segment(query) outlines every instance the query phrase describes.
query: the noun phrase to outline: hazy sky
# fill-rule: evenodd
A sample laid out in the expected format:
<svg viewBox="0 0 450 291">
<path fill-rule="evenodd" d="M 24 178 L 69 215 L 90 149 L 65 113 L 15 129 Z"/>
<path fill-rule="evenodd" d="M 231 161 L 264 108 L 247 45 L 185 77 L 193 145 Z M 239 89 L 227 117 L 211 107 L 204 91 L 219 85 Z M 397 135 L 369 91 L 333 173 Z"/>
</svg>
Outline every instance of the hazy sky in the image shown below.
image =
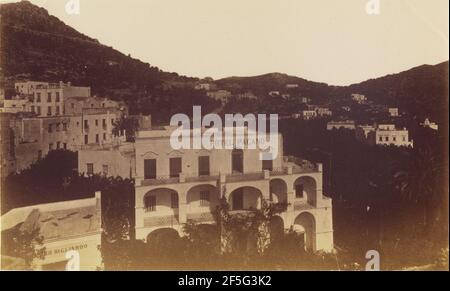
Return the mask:
<svg viewBox="0 0 450 291">
<path fill-rule="evenodd" d="M 229 76 L 245 76 L 276 72 L 282 72 L 312 80 L 338 85 L 345 85 L 388 74 L 402 71 L 421 64 L 434 64 L 448 60 L 448 18 L 449 0 L 380 0 L 380 15 L 369 15 L 366 11 L 366 3 L 370 0 L 122 0 L 80 0 L 80 15 L 68 15 L 64 7 L 69 0 L 32 0 L 31 2 L 47 9 L 50 13 L 81 32 L 117 49 L 167 71 L 172 71 L 191 76 L 219 78 Z"/>
</svg>

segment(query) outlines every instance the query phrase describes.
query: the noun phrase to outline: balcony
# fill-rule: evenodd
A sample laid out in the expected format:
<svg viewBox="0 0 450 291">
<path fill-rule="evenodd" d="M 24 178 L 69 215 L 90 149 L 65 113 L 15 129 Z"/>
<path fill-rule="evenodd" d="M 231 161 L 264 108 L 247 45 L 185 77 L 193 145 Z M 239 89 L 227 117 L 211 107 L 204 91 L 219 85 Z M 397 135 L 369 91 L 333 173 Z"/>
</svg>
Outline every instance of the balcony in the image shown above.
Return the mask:
<svg viewBox="0 0 450 291">
<path fill-rule="evenodd" d="M 214 215 L 210 212 L 206 212 L 202 213 L 195 213 L 187 214 L 187 220 L 191 220 L 197 223 L 204 223 L 211 222 L 215 222 L 215 220 Z"/>
<path fill-rule="evenodd" d="M 179 221 L 178 216 L 174 215 L 165 215 L 163 216 L 156 216 L 144 217 L 144 227 L 172 227 L 180 224 Z"/>
</svg>

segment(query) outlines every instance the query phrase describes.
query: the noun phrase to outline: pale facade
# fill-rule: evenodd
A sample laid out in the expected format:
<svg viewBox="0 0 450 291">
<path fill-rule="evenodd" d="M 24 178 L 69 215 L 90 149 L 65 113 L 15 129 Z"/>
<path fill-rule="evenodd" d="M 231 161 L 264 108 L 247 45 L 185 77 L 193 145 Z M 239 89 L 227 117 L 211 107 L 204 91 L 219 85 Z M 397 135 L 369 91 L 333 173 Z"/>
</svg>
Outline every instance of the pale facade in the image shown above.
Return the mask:
<svg viewBox="0 0 450 291">
<path fill-rule="evenodd" d="M 351 96 L 353 101 L 358 102 L 356 103 L 362 104 L 366 102 L 367 101 L 367 97 L 365 95 L 359 94 L 352 94 Z"/>
<path fill-rule="evenodd" d="M 351 130 L 355 130 L 356 126 L 355 127 L 355 122 L 352 120 L 347 120 L 343 121 L 331 121 L 327 123 L 327 130 L 339 129 L 342 128 Z"/>
<path fill-rule="evenodd" d="M 301 118 L 304 120 L 310 120 L 316 118 L 318 117 L 316 116 L 318 116 L 316 111 L 314 110 L 304 110 L 300 112 Z"/>
<path fill-rule="evenodd" d="M 135 181 L 136 209 L 136 238 L 145 240 L 155 230 L 167 228 L 174 229 L 182 234 L 182 227 L 189 219 L 201 224 L 211 224 L 215 222 L 212 214 L 218 204 L 221 197 L 225 197 L 230 205 L 232 213 L 261 208 L 262 201 L 273 202 L 288 202 L 287 210 L 274 218 L 282 230 L 292 228 L 304 234 L 305 246 L 312 251 L 332 251 L 333 245 L 332 202 L 322 192 L 322 164 L 314 165 L 305 161 L 294 163 L 283 157 L 282 136 L 278 135 L 280 147 L 276 159 L 264 162 L 259 159 L 261 151 L 254 149 L 233 150 L 229 149 L 172 150 L 169 138 L 173 128 L 168 127 L 163 130 L 140 131 L 137 136 L 135 145 L 136 153 L 136 177 Z"/>
<path fill-rule="evenodd" d="M 231 92 L 230 92 L 226 90 L 220 90 L 216 91 L 210 91 L 206 93 L 208 97 L 212 98 L 212 99 L 221 101 L 223 103 L 227 103 L 229 99 L 232 95 Z"/>
<path fill-rule="evenodd" d="M 50 150 L 65 149 L 75 151 L 84 146 L 93 145 L 103 145 L 125 140 L 125 134 L 123 130 L 114 135 L 113 130 L 118 120 L 128 114 L 127 107 L 120 102 L 98 97 L 90 97 L 90 87 L 73 87 L 70 82 L 66 84 L 61 82 L 56 84 L 41 82 L 28 81 L 15 83 L 15 89 L 20 95 L 12 100 L 4 100 L 10 102 L 18 102 L 16 108 L 20 110 L 8 118 L 13 134 L 7 138 L 15 144 L 8 158 L 15 163 L 8 162 L 8 172 L 12 171 L 12 165 L 14 165 L 14 171 L 19 172 L 47 155 Z"/>
<path fill-rule="evenodd" d="M 51 83 L 41 84 L 34 87 L 32 94 L 30 94 L 31 110 L 41 117 L 48 116 L 52 116 L 65 115 L 64 108 L 64 101 L 69 98 L 74 97 L 79 97 L 86 98 L 90 97 L 91 92 L 90 87 L 84 87 L 72 86 L 70 82 L 66 83 L 61 82 L 59 83 Z"/>
<path fill-rule="evenodd" d="M 397 129 L 394 124 L 381 124 L 372 126 L 369 125 L 357 126 L 355 135 L 357 139 L 365 143 L 372 145 L 383 145 L 387 146 L 391 145 L 396 146 L 413 147 L 413 141 L 409 139 L 409 133 L 406 128 L 402 129 Z"/>
<path fill-rule="evenodd" d="M 16 99 L 4 100 L 3 101 L 3 107 L 0 107 L 0 112 L 6 113 L 10 113 L 29 112 L 31 109 L 31 103 L 28 99 L 24 98 L 14 98 Z"/>
<path fill-rule="evenodd" d="M 120 143 L 94 147 L 96 146 L 84 147 L 78 151 L 78 171 L 83 174 L 90 175 L 96 174 L 108 177 L 119 177 L 132 179 L 136 176 L 135 169 L 135 156 L 134 143 Z"/>
<path fill-rule="evenodd" d="M 399 109 L 397 108 L 390 107 L 392 108 L 388 108 L 388 112 L 391 117 L 398 117 L 399 115 Z"/>
</svg>

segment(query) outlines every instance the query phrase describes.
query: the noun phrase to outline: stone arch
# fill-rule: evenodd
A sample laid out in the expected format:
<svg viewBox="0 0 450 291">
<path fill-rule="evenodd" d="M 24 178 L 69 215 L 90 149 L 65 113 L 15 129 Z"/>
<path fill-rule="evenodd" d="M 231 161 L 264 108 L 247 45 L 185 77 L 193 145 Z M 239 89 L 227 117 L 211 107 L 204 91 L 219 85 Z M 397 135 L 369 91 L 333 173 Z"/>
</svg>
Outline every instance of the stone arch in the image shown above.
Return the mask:
<svg viewBox="0 0 450 291">
<path fill-rule="evenodd" d="M 237 188 L 231 192 L 228 198 L 230 205 L 231 210 L 241 210 L 260 209 L 262 202 L 262 192 L 258 189 L 254 187 L 250 186 L 243 186 L 238 188 Z"/>
<path fill-rule="evenodd" d="M 275 178 L 270 180 L 270 200 L 276 203 L 287 203 L 287 198 L 288 200 L 287 193 L 287 184 L 284 180 L 279 178 Z"/>
<path fill-rule="evenodd" d="M 219 193 L 219 189 L 217 187 L 210 184 L 204 184 L 200 185 L 194 186 L 187 191 L 186 198 L 186 202 L 188 206 L 188 213 L 193 212 L 191 213 L 196 213 L 206 211 L 206 210 L 210 212 L 214 211 L 219 204 L 220 197 Z M 203 198 L 208 198 L 207 200 Z"/>
<path fill-rule="evenodd" d="M 295 218 L 293 228 L 299 234 L 303 235 L 304 240 L 304 244 L 305 250 L 310 251 L 316 251 L 316 221 L 314 215 L 309 212 L 302 212 Z"/>
<path fill-rule="evenodd" d="M 163 213 L 168 214 L 173 214 L 173 215 L 177 214 L 179 206 L 179 196 L 178 192 L 172 189 L 168 188 L 156 188 L 147 192 L 143 197 L 144 211 L 149 213 L 154 212 L 158 212 L 159 215 Z"/>
<path fill-rule="evenodd" d="M 293 186 L 295 194 L 295 198 L 298 199 L 304 199 L 310 204 L 314 206 L 317 200 L 317 183 L 315 179 L 313 177 L 309 176 L 303 176 L 296 179 Z"/>
</svg>

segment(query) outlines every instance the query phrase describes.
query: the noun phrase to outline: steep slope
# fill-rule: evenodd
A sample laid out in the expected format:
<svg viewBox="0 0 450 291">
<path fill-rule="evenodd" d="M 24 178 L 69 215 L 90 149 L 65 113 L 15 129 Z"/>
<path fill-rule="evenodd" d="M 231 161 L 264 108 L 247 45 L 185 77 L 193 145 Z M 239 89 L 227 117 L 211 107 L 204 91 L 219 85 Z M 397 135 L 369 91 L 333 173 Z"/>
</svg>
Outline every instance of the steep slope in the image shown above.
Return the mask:
<svg viewBox="0 0 450 291">
<path fill-rule="evenodd" d="M 74 84 L 91 85 L 95 92 L 103 93 L 111 89 L 122 89 L 121 93 L 127 93 L 131 95 L 132 91 L 147 92 L 159 87 L 179 83 L 191 82 L 196 79 L 181 77 L 175 73 L 166 73 L 151 65 L 125 55 L 118 51 L 106 46 L 66 25 L 56 17 L 49 15 L 47 11 L 26 1 L 15 3 L 3 4 L 0 9 L 1 17 L 1 63 L 3 73 L 7 81 L 23 78 L 47 81 L 71 80 Z"/>
</svg>

